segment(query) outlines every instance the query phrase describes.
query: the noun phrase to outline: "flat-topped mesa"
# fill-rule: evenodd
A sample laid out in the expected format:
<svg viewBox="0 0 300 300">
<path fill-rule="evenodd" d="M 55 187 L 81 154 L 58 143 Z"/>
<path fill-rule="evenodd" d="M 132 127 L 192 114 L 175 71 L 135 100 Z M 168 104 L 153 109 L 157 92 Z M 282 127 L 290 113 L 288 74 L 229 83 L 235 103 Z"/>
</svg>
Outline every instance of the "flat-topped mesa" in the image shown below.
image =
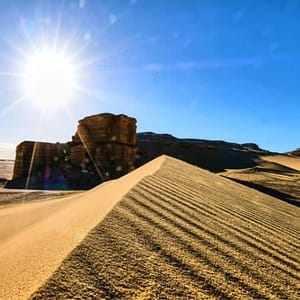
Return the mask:
<svg viewBox="0 0 300 300">
<path fill-rule="evenodd" d="M 105 113 L 86 117 L 79 121 L 77 131 L 72 138 L 72 146 L 70 150 L 70 162 L 74 165 L 82 165 L 87 160 L 91 160 L 91 162 L 97 166 L 96 170 L 101 172 L 101 176 L 105 178 L 115 178 L 125 174 L 134 169 L 136 149 L 136 119 L 127 116 L 123 114 L 119 115 L 114 115 L 109 113 Z"/>
<path fill-rule="evenodd" d="M 17 146 L 16 153 L 16 157 L 15 161 L 13 179 L 21 178 L 25 178 L 30 174 L 28 173 L 34 174 L 39 172 L 43 169 L 46 173 L 46 168 L 58 163 L 65 155 L 66 151 L 67 144 L 53 143 L 40 142 L 28 141 L 24 141 Z"/>
<path fill-rule="evenodd" d="M 106 143 L 110 142 L 123 144 L 135 147 L 136 143 L 136 119 L 127 116 L 123 114 L 118 115 L 114 115 L 109 113 L 105 113 L 86 117 L 78 122 L 79 123 L 76 134 L 72 138 L 74 143 L 82 143 L 87 145 L 93 147 Z"/>
<path fill-rule="evenodd" d="M 6 187 L 23 187 L 48 189 L 55 188 L 61 189 L 78 188 L 83 189 L 92 187 L 105 180 L 119 177 L 133 170 L 135 165 L 136 149 L 136 119 L 123 115 L 116 115 L 105 113 L 87 117 L 79 121 L 77 131 L 72 138 L 72 142 L 62 143 L 50 143 L 29 141 L 25 141 L 17 145 L 13 179 Z"/>
</svg>

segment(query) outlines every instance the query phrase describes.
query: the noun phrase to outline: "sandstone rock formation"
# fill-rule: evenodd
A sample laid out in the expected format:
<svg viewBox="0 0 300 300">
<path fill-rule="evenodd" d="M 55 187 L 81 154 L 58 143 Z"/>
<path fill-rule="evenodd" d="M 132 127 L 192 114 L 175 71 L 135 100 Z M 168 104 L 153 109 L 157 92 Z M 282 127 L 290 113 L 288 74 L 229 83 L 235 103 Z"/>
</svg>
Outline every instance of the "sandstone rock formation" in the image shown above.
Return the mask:
<svg viewBox="0 0 300 300">
<path fill-rule="evenodd" d="M 17 146 L 16 153 L 16 157 L 15 161 L 13 179 L 24 178 L 28 176 L 30 172 L 35 173 L 44 170 L 45 176 L 47 176 L 47 169 L 54 165 L 58 163 L 64 155 L 66 144 L 54 143 L 56 144 L 42 142 L 24 141 Z"/>
<path fill-rule="evenodd" d="M 71 163 L 78 166 L 85 163 L 83 156 L 82 158 L 83 150 L 85 150 L 85 158 L 89 160 L 97 167 L 96 169 L 100 177 L 114 178 L 127 173 L 133 169 L 134 169 L 135 159 L 136 133 L 136 120 L 123 115 L 102 114 L 87 117 L 79 121 L 79 123 L 76 134 L 72 137 L 72 146 L 70 156 Z"/>
<path fill-rule="evenodd" d="M 136 120 L 125 115 L 115 115 L 106 113 L 87 117 L 79 121 L 77 130 L 71 142 L 63 143 L 47 143 L 41 142 L 25 141 L 17 145 L 13 179 L 6 187 L 23 187 L 43 189 L 61 189 L 78 188 L 83 189 L 92 187 L 105 180 L 119 177 L 129 172 L 134 169 L 135 159 L 136 135 Z"/>
<path fill-rule="evenodd" d="M 145 132 L 137 134 L 137 157 L 136 166 L 140 166 L 158 156 L 164 154 L 175 157 L 202 168 L 207 169 L 213 172 L 220 172 L 226 169 L 238 169 L 256 166 L 261 156 L 270 152 L 261 149 L 255 144 L 251 143 L 243 144 L 233 143 L 222 141 L 213 141 L 198 139 L 180 139 L 168 134 L 158 134 L 151 132 Z"/>
</svg>

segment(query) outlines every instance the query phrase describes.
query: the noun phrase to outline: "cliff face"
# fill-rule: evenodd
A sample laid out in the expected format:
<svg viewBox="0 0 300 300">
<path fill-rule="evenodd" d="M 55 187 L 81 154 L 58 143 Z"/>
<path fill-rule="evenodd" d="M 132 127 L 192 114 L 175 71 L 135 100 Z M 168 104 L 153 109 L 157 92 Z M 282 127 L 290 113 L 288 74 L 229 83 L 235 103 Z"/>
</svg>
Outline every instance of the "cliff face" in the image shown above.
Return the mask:
<svg viewBox="0 0 300 300">
<path fill-rule="evenodd" d="M 71 142 L 63 143 L 47 143 L 41 142 L 25 141 L 17 146 L 13 179 L 6 187 L 23 187 L 43 189 L 61 189 L 78 188 L 83 189 L 92 187 L 105 180 L 119 177 L 129 172 L 134 169 L 135 159 L 136 133 L 136 120 L 125 115 L 101 114 L 87 117 L 79 121 L 77 130 Z"/>
<path fill-rule="evenodd" d="M 96 166 L 96 170 L 100 177 L 107 178 L 116 178 L 129 172 L 134 169 L 135 159 L 136 133 L 136 120 L 123 115 L 102 114 L 87 117 L 79 121 L 79 123 L 76 134 L 72 137 L 72 145 L 70 155 L 70 161 L 73 165 L 78 166 L 84 164 L 88 160 Z"/>
<path fill-rule="evenodd" d="M 79 121 L 79 123 L 76 134 L 72 139 L 74 143 L 82 143 L 87 145 L 91 149 L 100 144 L 110 142 L 129 145 L 130 146 L 135 146 L 136 142 L 136 120 L 125 115 L 115 115 L 106 113 L 87 117 Z"/>
<path fill-rule="evenodd" d="M 13 179 L 28 177 L 29 173 L 31 172 L 35 173 L 44 170 L 45 173 L 47 168 L 49 168 L 60 161 L 63 155 L 65 150 L 66 144 L 37 142 L 29 141 L 25 141 L 17 146 L 16 153 L 16 157 L 15 161 Z"/>
</svg>

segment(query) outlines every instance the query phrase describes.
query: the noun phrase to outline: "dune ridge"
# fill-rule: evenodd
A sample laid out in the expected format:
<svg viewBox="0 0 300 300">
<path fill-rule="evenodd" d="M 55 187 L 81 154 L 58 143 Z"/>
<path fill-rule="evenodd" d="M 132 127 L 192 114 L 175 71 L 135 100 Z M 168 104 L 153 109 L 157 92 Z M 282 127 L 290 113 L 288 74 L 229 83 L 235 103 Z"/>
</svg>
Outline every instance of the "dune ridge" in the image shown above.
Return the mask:
<svg viewBox="0 0 300 300">
<path fill-rule="evenodd" d="M 32 295 L 31 299 L 71 299 L 75 298 L 92 299 L 297 299 L 299 295 L 299 229 L 299 208 L 216 175 L 172 158 L 167 158 L 155 173 L 144 178 L 127 193 L 110 212 L 84 239 L 67 257 L 49 280 Z"/>
<path fill-rule="evenodd" d="M 165 158 L 162 156 L 145 165 L 142 169 L 138 169 L 119 179 L 107 182 L 83 194 L 60 199 L 43 202 L 20 204 L 0 209 L 0 299 L 27 299 L 58 268 L 64 258 L 78 245 L 91 229 L 95 227 L 121 198 L 139 181 L 145 176 L 156 171 Z"/>
<path fill-rule="evenodd" d="M 271 156 L 264 156 L 263 159 L 270 162 L 274 162 L 285 166 L 296 170 L 300 171 L 300 159 L 298 156 L 284 155 L 273 155 Z"/>
<path fill-rule="evenodd" d="M 228 170 L 218 174 L 231 179 L 237 182 L 258 190 L 282 200 L 300 207 L 300 157 L 283 155 L 275 155 L 271 156 L 261 156 L 261 161 L 257 166 L 244 169 L 234 169 Z"/>
</svg>

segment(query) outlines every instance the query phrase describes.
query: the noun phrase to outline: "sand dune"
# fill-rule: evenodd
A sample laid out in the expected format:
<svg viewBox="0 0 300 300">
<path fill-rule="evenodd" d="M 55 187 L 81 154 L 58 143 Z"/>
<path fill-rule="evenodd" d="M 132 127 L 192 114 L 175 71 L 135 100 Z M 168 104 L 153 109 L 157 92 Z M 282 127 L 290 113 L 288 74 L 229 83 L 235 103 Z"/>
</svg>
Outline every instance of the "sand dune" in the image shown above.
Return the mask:
<svg viewBox="0 0 300 300">
<path fill-rule="evenodd" d="M 234 180 L 245 185 L 258 190 L 282 200 L 293 204 L 300 207 L 300 173 L 299 169 L 300 165 L 300 157 L 296 157 L 281 155 L 275 155 L 273 156 L 262 156 L 259 164 L 254 167 L 243 169 L 229 170 L 218 174 Z"/>
<path fill-rule="evenodd" d="M 274 162 L 294 169 L 300 171 L 300 157 L 296 156 L 280 155 L 274 155 L 270 156 L 263 156 L 262 158 L 267 161 Z"/>
<path fill-rule="evenodd" d="M 181 299 L 299 299 L 299 229 L 300 210 L 296 207 L 211 173 L 168 157 L 157 172 L 142 179 L 83 240 L 67 257 L 53 275 L 32 295 L 32 299 Z M 95 206 L 91 203 L 95 212 L 103 207 L 99 203 Z M 98 197 L 98 190 L 94 190 L 93 195 Z M 144 172 L 144 166 L 139 171 Z"/>
<path fill-rule="evenodd" d="M 22 204 L 0 209 L 0 299 L 26 299 L 50 276 L 72 249 L 79 244 L 92 228 L 96 226 L 111 209 L 130 189 L 134 185 L 144 177 L 156 171 L 165 158 L 160 157 L 143 167 L 119 179 L 108 182 L 86 193 L 52 201 Z M 55 299 L 61 299 L 58 295 Z"/>
</svg>

